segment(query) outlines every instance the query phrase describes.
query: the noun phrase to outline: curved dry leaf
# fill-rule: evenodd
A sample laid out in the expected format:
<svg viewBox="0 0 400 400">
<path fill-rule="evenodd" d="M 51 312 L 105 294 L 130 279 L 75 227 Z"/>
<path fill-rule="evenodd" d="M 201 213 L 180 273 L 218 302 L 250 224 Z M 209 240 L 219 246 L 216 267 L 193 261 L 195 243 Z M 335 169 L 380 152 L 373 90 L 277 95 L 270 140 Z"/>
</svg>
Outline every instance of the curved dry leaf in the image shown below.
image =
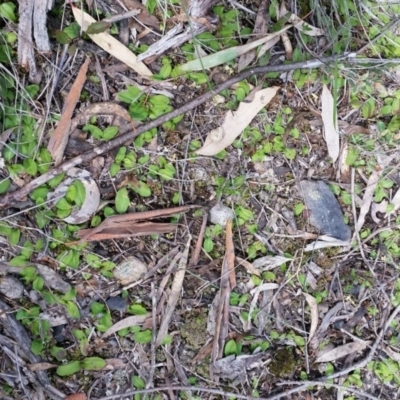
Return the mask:
<svg viewBox="0 0 400 400">
<path fill-rule="evenodd" d="M 194 153 L 211 156 L 220 152 L 233 143 L 233 142 L 250 123 L 260 110 L 270 102 L 276 94 L 280 87 L 271 87 L 259 91 L 254 95 L 254 99 L 250 102 L 243 101 L 236 112 L 228 111 L 225 117 L 223 124 L 218 128 L 208 133 L 208 135 L 203 146 Z"/>
<path fill-rule="evenodd" d="M 287 257 L 281 256 L 265 256 L 258 258 L 252 262 L 254 268 L 259 269 L 263 270 L 261 271 L 266 271 L 277 267 L 287 262 L 292 261 L 292 259 Z"/>
<path fill-rule="evenodd" d="M 127 328 L 134 326 L 143 324 L 143 323 L 146 319 L 150 317 L 150 314 L 146 314 L 144 315 L 135 315 L 131 316 L 119 321 L 108 329 L 102 336 L 102 338 L 105 338 L 117 332 L 122 329 Z"/>
<path fill-rule="evenodd" d="M 359 341 L 355 342 L 352 342 L 335 348 L 320 355 L 316 360 L 317 363 L 324 362 L 331 362 L 340 358 L 347 356 L 352 353 L 364 350 L 372 342 L 368 341 L 365 342 Z"/>
<path fill-rule="evenodd" d="M 304 21 L 299 17 L 291 12 L 288 22 L 292 23 L 294 27 L 306 35 L 311 36 L 320 36 L 325 35 L 325 34 L 324 30 L 313 26 Z"/>
<path fill-rule="evenodd" d="M 79 224 L 88 221 L 97 210 L 100 203 L 100 192 L 97 184 L 88 171 L 77 168 L 72 168 L 67 173 L 67 178 L 52 192 L 48 194 L 47 199 L 49 200 L 58 199 L 64 196 L 69 186 L 76 180 L 80 180 L 84 187 L 86 194 L 85 199 L 80 209 L 75 210 L 67 217 L 63 219 L 66 223 Z"/>
<path fill-rule="evenodd" d="M 332 95 L 327 86 L 324 84 L 321 96 L 321 100 L 322 108 L 321 115 L 324 127 L 324 134 L 329 156 L 333 159 L 334 163 L 338 158 L 340 149 L 339 140 L 339 134 L 337 130 L 338 123 L 337 122 L 336 110 L 334 108 L 334 100 Z"/>
<path fill-rule="evenodd" d="M 317 329 L 319 316 L 318 315 L 318 306 L 315 298 L 307 293 L 303 292 L 303 294 L 310 308 L 311 314 L 311 322 L 309 334 L 308 342 L 308 344 L 314 335 Z"/>
<path fill-rule="evenodd" d="M 148 69 L 144 63 L 137 61 L 136 55 L 120 42 L 112 36 L 106 32 L 104 32 L 97 34 L 89 34 L 89 36 L 93 41 L 95 43 L 104 50 L 130 67 L 140 75 L 145 76 L 152 76 L 152 72 Z M 90 15 L 71 5 L 75 19 L 85 32 L 92 23 L 97 22 Z"/>
</svg>

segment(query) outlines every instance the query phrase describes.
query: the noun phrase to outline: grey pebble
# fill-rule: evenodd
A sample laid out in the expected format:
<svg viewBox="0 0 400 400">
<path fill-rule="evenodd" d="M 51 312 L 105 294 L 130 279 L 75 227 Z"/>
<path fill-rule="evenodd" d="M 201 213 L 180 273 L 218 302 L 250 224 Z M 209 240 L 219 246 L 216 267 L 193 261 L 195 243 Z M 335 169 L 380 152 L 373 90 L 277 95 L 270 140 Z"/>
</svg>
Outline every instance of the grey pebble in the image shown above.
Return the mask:
<svg viewBox="0 0 400 400">
<path fill-rule="evenodd" d="M 343 241 L 349 241 L 351 237 L 351 230 L 349 226 L 345 224 L 342 211 L 338 202 L 332 191 L 326 183 L 322 181 L 308 181 L 304 180 L 300 182 L 300 192 L 304 198 L 305 204 L 306 205 L 310 224 L 317 228 L 321 234 L 324 234 Z"/>
</svg>

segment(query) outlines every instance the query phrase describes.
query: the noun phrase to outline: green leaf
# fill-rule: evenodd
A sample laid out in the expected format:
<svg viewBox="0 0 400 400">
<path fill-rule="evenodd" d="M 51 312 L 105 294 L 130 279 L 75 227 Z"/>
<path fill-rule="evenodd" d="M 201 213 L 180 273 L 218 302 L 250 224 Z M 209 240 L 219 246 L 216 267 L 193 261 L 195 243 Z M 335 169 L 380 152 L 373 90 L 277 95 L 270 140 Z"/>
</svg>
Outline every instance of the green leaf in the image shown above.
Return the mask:
<svg viewBox="0 0 400 400">
<path fill-rule="evenodd" d="M 67 301 L 74 300 L 76 296 L 76 288 L 72 288 L 68 291 L 62 296 L 65 301 Z"/>
<path fill-rule="evenodd" d="M 61 361 L 67 358 L 67 353 L 65 349 L 61 347 L 54 346 L 50 349 L 50 353 L 57 361 Z"/>
<path fill-rule="evenodd" d="M 137 343 L 142 344 L 150 343 L 152 339 L 152 331 L 148 329 L 147 330 L 141 331 L 138 332 L 134 334 L 134 339 Z"/>
<path fill-rule="evenodd" d="M 116 209 L 118 213 L 122 214 L 126 212 L 128 210 L 130 202 L 128 191 L 126 187 L 125 187 L 118 190 L 115 200 Z"/>
<path fill-rule="evenodd" d="M 64 31 L 59 31 L 56 35 L 55 37 L 58 43 L 65 45 L 71 42 L 71 39 L 68 34 Z"/>
<path fill-rule="evenodd" d="M 150 197 L 152 193 L 150 188 L 145 182 L 139 181 L 135 184 L 131 184 L 130 187 L 138 194 L 143 197 Z"/>
<path fill-rule="evenodd" d="M 71 318 L 79 319 L 80 317 L 80 313 L 78 308 L 75 302 L 71 301 L 68 301 L 66 304 L 66 309 L 68 313 Z"/>
<path fill-rule="evenodd" d="M 82 129 L 82 131 L 86 132 L 90 132 L 92 136 L 96 138 L 97 139 L 102 140 L 103 138 L 103 133 L 101 129 L 94 125 L 88 124 L 86 124 Z"/>
<path fill-rule="evenodd" d="M 297 203 L 295 206 L 294 210 L 294 214 L 297 216 L 301 214 L 305 207 L 303 203 Z"/>
<path fill-rule="evenodd" d="M 77 372 L 81 370 L 81 365 L 80 361 L 74 361 L 69 363 L 58 367 L 56 371 L 56 373 L 60 376 L 67 376 L 72 375 Z"/>
<path fill-rule="evenodd" d="M 44 345 L 42 340 L 40 339 L 36 339 L 32 341 L 31 346 L 31 350 L 33 354 L 38 355 L 43 351 Z"/>
<path fill-rule="evenodd" d="M 86 31 L 87 34 L 98 34 L 104 32 L 108 29 L 110 28 L 111 24 L 110 22 L 103 21 L 99 21 L 91 24 L 89 26 Z"/>
<path fill-rule="evenodd" d="M 1 180 L 0 185 L 0 194 L 6 193 L 10 186 L 10 179 L 8 178 Z"/>
<path fill-rule="evenodd" d="M 130 306 L 129 305 L 128 309 L 130 313 L 137 315 L 145 315 L 147 314 L 147 310 L 140 304 L 134 304 Z"/>
<path fill-rule="evenodd" d="M 62 173 L 53 178 L 48 182 L 48 185 L 51 187 L 49 188 L 54 188 L 59 185 L 64 178 L 65 174 L 66 173 Z"/>
<path fill-rule="evenodd" d="M 69 25 L 69 26 L 64 28 L 64 32 L 69 36 L 69 38 L 73 39 L 77 38 L 80 34 L 80 27 L 78 23 L 74 22 Z"/>
<path fill-rule="evenodd" d="M 9 265 L 18 267 L 26 265 L 26 264 L 28 261 L 25 256 L 21 255 L 14 257 L 9 261 Z"/>
<path fill-rule="evenodd" d="M 64 198 L 62 198 L 56 203 L 55 207 L 60 210 L 66 211 L 70 211 L 72 207 L 70 203 Z"/>
<path fill-rule="evenodd" d="M 115 126 L 110 126 L 106 128 L 105 128 L 103 132 L 103 139 L 105 140 L 109 140 L 115 137 L 117 134 L 119 130 L 119 127 Z"/>
<path fill-rule="evenodd" d="M 115 163 L 113 163 L 110 167 L 110 173 L 111 177 L 115 177 L 121 169 L 120 165 Z"/>
<path fill-rule="evenodd" d="M 225 345 L 224 350 L 224 354 L 225 356 L 236 355 L 237 353 L 237 348 L 235 340 L 231 339 Z"/>
<path fill-rule="evenodd" d="M 141 378 L 138 376 L 132 376 L 131 381 L 132 385 L 136 388 L 140 390 L 145 388 L 145 381 Z"/>
<path fill-rule="evenodd" d="M 75 187 L 76 191 L 76 195 L 75 202 L 78 206 L 82 206 L 85 200 L 86 196 L 86 192 L 85 188 L 83 184 L 80 180 L 75 180 L 71 186 Z"/>
<path fill-rule="evenodd" d="M 5 2 L 7 3 L 0 4 L 0 16 L 13 22 L 16 22 L 16 16 L 14 12 L 15 6 L 14 4 L 10 2 Z"/>
<path fill-rule="evenodd" d="M 356 161 L 357 161 L 359 153 L 354 147 L 350 147 L 345 161 L 346 165 L 351 166 L 353 166 Z"/>
<path fill-rule="evenodd" d="M 97 302 L 93 302 L 91 305 L 91 312 L 93 315 L 97 315 L 103 313 L 105 310 L 105 305 L 101 303 Z"/>
<path fill-rule="evenodd" d="M 43 289 L 44 285 L 44 281 L 43 278 L 39 277 L 37 277 L 33 282 L 33 284 L 32 285 L 34 290 L 39 292 Z"/>
<path fill-rule="evenodd" d="M 106 366 L 106 362 L 104 359 L 97 357 L 88 357 L 83 360 L 81 366 L 82 364 L 83 369 L 87 370 L 91 370 L 98 371 L 102 369 Z"/>
<path fill-rule="evenodd" d="M 213 250 L 214 246 L 214 244 L 211 238 L 205 238 L 203 243 L 203 247 L 206 252 L 209 253 Z"/>
<path fill-rule="evenodd" d="M 12 229 L 10 234 L 8 238 L 9 240 L 9 244 L 13 246 L 18 244 L 20 239 L 21 232 L 20 230 L 15 228 L 16 229 Z"/>
<path fill-rule="evenodd" d="M 119 93 L 118 96 L 119 100 L 126 103 L 130 104 L 137 101 L 142 95 L 142 91 L 138 88 L 134 86 L 129 86 L 126 90 Z"/>
</svg>

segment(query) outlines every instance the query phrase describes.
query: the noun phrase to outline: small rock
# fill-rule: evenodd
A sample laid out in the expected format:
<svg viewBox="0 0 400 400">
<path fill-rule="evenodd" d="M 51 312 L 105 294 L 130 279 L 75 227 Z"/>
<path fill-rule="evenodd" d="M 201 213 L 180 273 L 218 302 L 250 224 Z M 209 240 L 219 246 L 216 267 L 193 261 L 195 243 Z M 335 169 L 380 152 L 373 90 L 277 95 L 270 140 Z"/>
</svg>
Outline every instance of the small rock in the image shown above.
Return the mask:
<svg viewBox="0 0 400 400">
<path fill-rule="evenodd" d="M 119 311 L 125 311 L 127 307 L 127 305 L 124 299 L 120 296 L 116 296 L 114 297 L 110 297 L 107 301 L 106 299 L 106 303 L 110 310 Z"/>
<path fill-rule="evenodd" d="M 116 279 L 120 281 L 120 284 L 124 286 L 137 281 L 145 275 L 147 271 L 147 266 L 141 261 L 135 257 L 132 256 L 127 258 L 113 269 L 113 274 Z"/>
<path fill-rule="evenodd" d="M 211 208 L 210 213 L 210 221 L 214 224 L 218 224 L 222 226 L 225 226 L 227 221 L 229 220 L 233 220 L 235 216 L 234 211 L 231 209 L 221 204 L 218 204 Z"/>
<path fill-rule="evenodd" d="M 20 281 L 19 281 L 15 278 L 11 276 L 6 276 L 0 279 L 0 293 L 6 296 L 10 299 L 16 299 L 21 297 L 23 293 L 24 287 Z"/>
<path fill-rule="evenodd" d="M 325 182 L 321 181 L 308 181 L 304 180 L 300 182 L 300 191 L 304 198 L 310 224 L 317 228 L 321 234 L 324 234 L 343 241 L 349 241 L 351 237 L 351 230 L 349 226 L 344 223 L 343 214 L 339 204 L 333 193 Z"/>
</svg>

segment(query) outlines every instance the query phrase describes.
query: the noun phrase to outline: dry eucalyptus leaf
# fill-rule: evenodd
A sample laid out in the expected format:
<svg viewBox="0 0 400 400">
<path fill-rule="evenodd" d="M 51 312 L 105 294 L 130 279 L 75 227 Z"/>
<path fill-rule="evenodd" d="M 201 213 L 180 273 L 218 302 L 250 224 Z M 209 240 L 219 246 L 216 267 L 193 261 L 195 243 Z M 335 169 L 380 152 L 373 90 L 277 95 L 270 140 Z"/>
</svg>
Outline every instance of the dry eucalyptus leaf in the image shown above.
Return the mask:
<svg viewBox="0 0 400 400">
<path fill-rule="evenodd" d="M 324 134 L 329 156 L 333 159 L 334 163 L 338 158 L 340 149 L 339 140 L 339 134 L 337 128 L 338 124 L 337 119 L 337 110 L 334 109 L 334 100 L 332 95 L 327 86 L 324 84 L 321 96 L 321 100 L 322 108 L 321 114 L 324 126 Z"/>
<path fill-rule="evenodd" d="M 317 363 L 324 362 L 331 362 L 343 357 L 347 356 L 352 353 L 364 350 L 372 342 L 368 341 L 365 342 L 359 341 L 355 342 L 352 342 L 335 348 L 318 356 L 316 360 Z"/>
<path fill-rule="evenodd" d="M 318 315 L 318 306 L 315 298 L 307 293 L 303 292 L 303 294 L 310 308 L 311 312 L 311 323 L 310 327 L 308 343 L 310 342 L 310 341 L 313 337 L 317 329 L 319 316 Z"/>
<path fill-rule="evenodd" d="M 145 315 L 135 315 L 131 316 L 119 321 L 108 329 L 102 336 L 102 338 L 105 338 L 117 332 L 122 329 L 128 328 L 134 326 L 143 324 L 143 323 L 146 319 L 150 317 L 150 313 Z"/>
<path fill-rule="evenodd" d="M 268 104 L 276 94 L 280 87 L 271 87 L 259 91 L 254 95 L 254 99 L 250 102 L 242 101 L 239 106 L 238 110 L 234 112 L 229 110 L 226 115 L 223 124 L 218 128 L 209 132 L 204 144 L 201 148 L 196 151 L 197 154 L 209 156 L 215 155 L 233 143 L 233 142 L 250 123 L 260 110 Z"/>
<path fill-rule="evenodd" d="M 106 32 L 95 34 L 88 35 L 98 46 L 133 69 L 141 76 L 152 76 L 152 72 L 147 68 L 145 64 L 141 62 L 137 62 L 136 55 L 120 42 L 112 36 Z M 86 32 L 90 25 L 97 21 L 86 13 L 72 5 L 72 10 L 76 21 L 82 28 Z"/>
</svg>

